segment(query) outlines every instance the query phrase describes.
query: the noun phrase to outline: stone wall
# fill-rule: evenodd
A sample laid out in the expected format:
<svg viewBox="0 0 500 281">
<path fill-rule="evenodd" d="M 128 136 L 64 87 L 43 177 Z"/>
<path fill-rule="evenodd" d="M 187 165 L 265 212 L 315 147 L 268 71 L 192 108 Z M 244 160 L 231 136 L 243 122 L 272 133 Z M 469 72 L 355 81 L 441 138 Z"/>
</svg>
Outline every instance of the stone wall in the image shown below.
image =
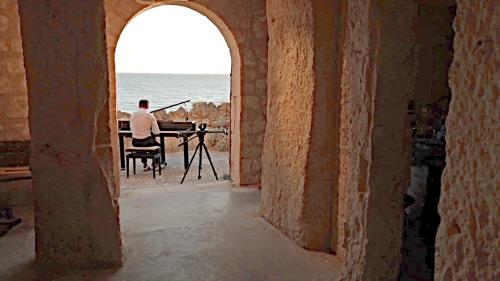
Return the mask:
<svg viewBox="0 0 500 281">
<path fill-rule="evenodd" d="M 263 165 L 262 180 L 261 213 L 264 218 L 301 245 L 305 245 L 305 231 L 302 218 L 307 155 L 312 119 L 314 80 L 313 66 L 314 54 L 314 47 L 312 13 L 312 6 L 310 1 L 268 1 L 267 11 L 268 17 L 269 47 L 268 62 L 268 120 L 262 161 Z"/>
<path fill-rule="evenodd" d="M 232 62 L 231 97 L 231 123 L 231 177 L 235 185 L 260 185 L 261 169 L 261 158 L 266 122 L 267 82 L 267 41 L 266 0 L 247 1 L 215 0 L 166 1 L 157 1 L 157 5 L 168 4 L 185 6 L 201 13 L 209 18 L 219 29 L 224 36 L 231 52 Z M 116 96 L 114 70 L 114 52 L 120 35 L 127 22 L 147 7 L 139 4 L 134 0 L 105 0 L 108 52 L 108 61 L 110 72 L 110 103 L 116 105 Z M 116 120 L 116 116 L 111 116 L 112 120 Z"/>
<path fill-rule="evenodd" d="M 402 201 L 403 193 L 409 183 L 409 143 L 406 118 L 407 100 L 413 94 L 415 74 L 414 67 L 414 40 L 413 22 L 416 16 L 416 3 L 410 0 L 366 0 L 362 1 L 349 1 L 347 14 L 348 28 L 346 32 L 342 86 L 341 139 L 339 191 L 339 252 L 344 264 L 344 280 L 396 280 L 399 272 L 403 217 Z"/>
<path fill-rule="evenodd" d="M 343 262 L 346 280 L 362 280 L 362 271 L 366 264 L 365 255 L 366 234 L 364 228 L 366 224 L 367 192 L 369 168 L 371 163 L 371 143 L 369 138 L 372 125 L 373 97 L 373 88 L 371 84 L 375 76 L 374 61 L 370 56 L 370 37 L 370 0 L 350 1 L 346 10 L 348 23 L 346 33 L 342 79 L 340 147 L 339 203 L 338 219 L 339 223 L 339 242 L 338 253 Z"/>
<path fill-rule="evenodd" d="M 473 0 L 459 0 L 457 14 L 454 25 L 456 33 L 454 45 L 455 56 L 450 72 L 450 84 L 452 91 L 452 99 L 447 120 L 447 154 L 446 165 L 442 179 L 442 190 L 439 211 L 441 218 L 436 244 L 436 280 L 500 280 L 500 268 L 498 264 L 500 257 L 500 207 L 500 185 L 498 155 L 500 155 L 500 104 L 498 100 L 500 95 L 500 46 L 499 42 L 500 18 L 500 6 L 498 1 L 492 0 L 477 1 Z"/>
<path fill-rule="evenodd" d="M 112 163 L 110 119 L 103 118 L 109 111 L 107 106 L 108 88 L 106 53 L 104 4 L 102 0 L 70 1 L 49 0 L 45 1 L 21 0 L 19 4 L 25 61 L 27 66 L 27 79 L 31 105 L 29 109 L 32 141 L 31 165 L 35 207 L 36 257 L 38 262 L 61 264 L 70 267 L 93 269 L 121 265 L 121 244 L 117 202 L 113 198 L 114 185 Z"/>
<path fill-rule="evenodd" d="M 28 99 L 20 27 L 17 0 L 4 0 L 0 2 L 0 108 L 0 166 L 16 166 L 28 164 L 28 158 L 23 156 L 29 154 L 29 142 L 30 136 L 28 122 Z M 12 156 L 18 152 L 21 157 Z"/>
<path fill-rule="evenodd" d="M 338 156 L 338 128 L 340 85 L 340 72 L 337 63 L 340 49 L 339 34 L 341 19 L 334 16 L 340 14 L 340 7 L 337 1 L 267 1 L 269 39 L 268 100 L 267 125 L 262 163 L 263 167 L 262 180 L 261 214 L 268 221 L 293 239 L 300 245 L 310 249 L 330 251 L 336 246 L 336 239 L 332 239 L 336 230 L 336 175 Z"/>
<path fill-rule="evenodd" d="M 424 0 L 420 0 L 418 4 L 418 12 L 415 25 L 416 41 L 416 58 L 417 68 L 414 100 L 424 105 L 438 102 L 440 98 L 451 94 L 448 82 L 448 72 L 453 56 L 452 42 L 454 34 L 452 28 L 453 15 L 450 5 L 446 5 L 433 2 L 428 2 Z"/>
</svg>

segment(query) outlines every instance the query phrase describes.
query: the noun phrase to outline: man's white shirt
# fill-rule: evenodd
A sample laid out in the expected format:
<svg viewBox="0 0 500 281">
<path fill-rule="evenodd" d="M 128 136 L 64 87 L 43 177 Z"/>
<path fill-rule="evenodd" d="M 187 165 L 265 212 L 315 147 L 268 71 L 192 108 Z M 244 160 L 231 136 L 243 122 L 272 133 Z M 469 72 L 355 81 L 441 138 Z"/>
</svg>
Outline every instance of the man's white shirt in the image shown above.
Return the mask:
<svg viewBox="0 0 500 281">
<path fill-rule="evenodd" d="M 130 116 L 130 125 L 132 133 L 132 137 L 135 139 L 143 139 L 151 137 L 151 132 L 156 135 L 160 134 L 160 130 L 158 126 L 157 121 L 154 115 L 143 108 L 140 108 Z"/>
</svg>

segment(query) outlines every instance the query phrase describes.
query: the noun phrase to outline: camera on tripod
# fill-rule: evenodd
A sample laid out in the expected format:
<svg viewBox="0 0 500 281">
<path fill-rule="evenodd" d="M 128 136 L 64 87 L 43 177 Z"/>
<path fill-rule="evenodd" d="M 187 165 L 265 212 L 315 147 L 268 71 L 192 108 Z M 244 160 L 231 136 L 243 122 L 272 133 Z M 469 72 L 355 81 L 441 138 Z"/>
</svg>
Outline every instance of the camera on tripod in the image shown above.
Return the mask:
<svg viewBox="0 0 500 281">
<path fill-rule="evenodd" d="M 200 131 L 205 131 L 207 127 L 207 123 L 200 123 L 198 127 Z"/>
<path fill-rule="evenodd" d="M 180 144 L 179 147 L 187 143 L 195 138 L 198 138 L 199 142 L 195 150 L 181 181 L 181 185 L 184 182 L 185 178 L 199 149 L 199 158 L 198 175 L 198 179 L 201 179 L 202 159 L 202 151 L 204 150 L 209 161 L 216 180 L 219 180 L 213 164 L 207 147 L 204 142 L 206 133 L 222 133 L 228 135 L 227 129 L 223 128 L 216 130 L 207 130 L 207 123 L 199 123 L 197 131 L 184 131 L 178 132 L 179 136 L 196 134 L 197 135 Z"/>
</svg>

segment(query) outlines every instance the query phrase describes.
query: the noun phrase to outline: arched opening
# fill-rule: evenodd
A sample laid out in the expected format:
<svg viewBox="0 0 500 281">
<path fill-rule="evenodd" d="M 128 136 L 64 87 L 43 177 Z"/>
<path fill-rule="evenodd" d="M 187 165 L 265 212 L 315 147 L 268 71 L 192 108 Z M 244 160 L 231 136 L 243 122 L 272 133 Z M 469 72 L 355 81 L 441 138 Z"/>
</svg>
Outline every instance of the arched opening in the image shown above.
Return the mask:
<svg viewBox="0 0 500 281">
<path fill-rule="evenodd" d="M 230 59 L 230 68 L 225 72 L 229 75 L 215 80 L 227 80 L 229 85 L 225 90 L 228 91 L 226 98 L 229 106 L 225 104 L 202 104 L 196 108 L 202 111 L 207 108 L 229 117 L 230 122 L 213 122 L 212 127 L 225 127 L 229 133 L 228 141 L 220 141 L 224 137 L 212 137 L 210 134 L 207 141 L 220 149 L 229 151 L 229 161 L 221 160 L 223 164 L 223 172 L 218 174 L 218 176 L 227 179 L 231 179 L 234 185 L 240 185 L 240 164 L 241 160 L 240 151 L 240 138 L 241 132 L 240 128 L 241 120 L 241 81 L 240 77 L 241 71 L 241 63 L 240 52 L 236 40 L 231 31 L 224 21 L 213 12 L 202 5 L 193 2 L 163 1 L 138 11 L 116 33 L 117 37 L 111 39 L 113 47 L 108 48 L 111 52 L 108 59 L 110 66 L 110 94 L 111 110 L 117 109 L 120 110 L 120 98 L 117 103 L 117 96 L 121 94 L 116 89 L 116 81 L 121 82 L 119 75 L 115 76 L 116 63 L 115 58 L 117 47 L 118 38 L 121 38 L 124 28 L 137 18 L 141 17 L 157 8 L 179 8 L 191 11 L 191 14 L 202 15 L 206 22 L 216 27 L 222 36 L 229 51 Z M 120 157 L 120 167 L 122 171 L 125 167 L 125 148 L 126 144 L 120 136 L 118 145 L 118 153 L 115 152 L 115 157 Z M 187 152 L 181 147 L 183 169 L 179 169 L 180 173 L 179 182 L 193 151 Z M 194 110 L 193 104 L 188 104 L 184 110 L 188 109 L 187 116 L 182 117 L 191 117 L 189 113 Z M 172 141 L 166 141 L 166 145 L 172 150 L 178 146 Z M 110 115 L 120 119 L 123 115 L 114 111 Z M 192 167 L 188 173 L 195 175 L 197 167 Z M 200 101 L 199 98 L 188 97 L 193 101 Z M 194 120 L 200 123 L 206 123 L 206 120 Z M 189 99 L 188 98 L 176 100 L 175 103 Z M 196 165 L 199 159 L 195 159 L 192 166 Z M 199 88 L 202 98 L 204 89 Z M 207 166 L 204 170 L 208 172 L 211 168 Z M 182 31 L 182 26 L 174 28 Z M 212 172 L 206 176 L 213 177 Z M 195 142 L 190 148 L 196 146 Z M 165 147 L 165 152 L 169 149 Z M 176 116 L 175 112 L 171 115 Z M 170 104 L 164 104 L 165 107 Z M 169 118 L 169 115 L 163 117 Z M 207 157 L 204 162 L 207 163 Z M 192 128 L 196 128 L 194 124 Z"/>
<path fill-rule="evenodd" d="M 122 188 L 152 184 L 165 186 L 179 183 L 187 169 L 186 179 L 187 183 L 204 183 L 219 179 L 230 179 L 229 162 L 230 138 L 223 133 L 207 133 L 203 139 L 208 151 L 202 150 L 203 162 L 196 157 L 189 167 L 191 157 L 196 151 L 199 139 L 193 134 L 179 136 L 179 132 L 196 130 L 200 125 L 206 124 L 209 132 L 226 130 L 231 132 L 231 107 L 230 103 L 231 91 L 231 52 L 222 33 L 212 21 L 193 9 L 176 5 L 159 5 L 140 12 L 131 19 L 120 34 L 115 53 L 115 61 L 120 148 L 120 157 L 122 173 L 121 182 Z M 162 176 L 153 179 L 150 171 L 142 172 L 141 161 L 133 161 L 127 156 L 132 143 L 130 132 L 130 115 L 137 110 L 137 104 L 142 98 L 150 101 L 149 109 L 158 121 L 161 132 L 156 139 L 161 148 L 161 159 L 165 165 Z M 151 169 L 152 160 L 146 160 L 145 168 Z M 198 170 L 202 172 L 195 181 Z M 197 167 L 200 161 L 202 168 Z M 129 164 L 135 168 L 128 168 Z"/>
</svg>

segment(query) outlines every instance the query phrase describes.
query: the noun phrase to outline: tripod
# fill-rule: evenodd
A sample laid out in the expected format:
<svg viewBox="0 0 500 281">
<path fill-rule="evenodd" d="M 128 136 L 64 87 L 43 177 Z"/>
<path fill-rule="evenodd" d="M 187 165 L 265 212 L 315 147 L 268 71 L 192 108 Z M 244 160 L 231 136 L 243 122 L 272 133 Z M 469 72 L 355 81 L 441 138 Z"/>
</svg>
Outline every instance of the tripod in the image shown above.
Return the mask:
<svg viewBox="0 0 500 281">
<path fill-rule="evenodd" d="M 198 151 L 199 151 L 199 158 L 198 175 L 198 179 L 201 179 L 202 160 L 203 150 L 204 150 L 209 161 L 216 180 L 219 180 L 216 172 L 207 147 L 204 142 L 205 136 L 208 133 L 223 133 L 227 134 L 227 131 L 206 131 L 206 124 L 202 124 L 198 127 L 201 129 L 195 132 L 199 142 L 195 150 L 181 181 L 181 185 L 183 183 L 187 174 Z M 185 142 L 188 142 L 195 138 L 193 138 Z M 189 132 L 183 132 L 186 133 L 191 133 Z M 182 145 L 185 143 L 181 144 Z"/>
</svg>

